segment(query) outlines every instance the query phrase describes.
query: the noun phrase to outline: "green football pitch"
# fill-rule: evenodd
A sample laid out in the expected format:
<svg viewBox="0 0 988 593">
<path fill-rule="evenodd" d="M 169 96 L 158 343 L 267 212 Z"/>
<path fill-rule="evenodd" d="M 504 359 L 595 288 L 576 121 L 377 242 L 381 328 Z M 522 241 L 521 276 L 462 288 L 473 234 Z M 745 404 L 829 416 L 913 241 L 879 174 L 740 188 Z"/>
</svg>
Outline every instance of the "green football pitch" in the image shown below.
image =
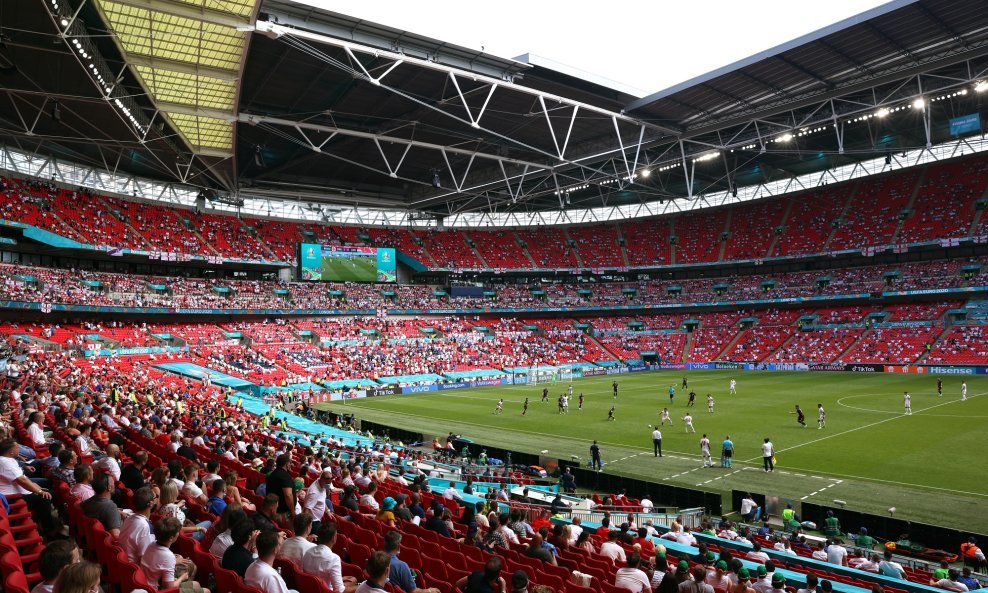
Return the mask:
<svg viewBox="0 0 988 593">
<path fill-rule="evenodd" d="M 585 464 L 591 439 L 599 440 L 606 472 L 725 494 L 724 509 L 729 509 L 731 488 L 827 505 L 836 499 L 847 501 L 847 508 L 884 515 L 895 506 L 895 517 L 988 533 L 988 486 L 984 449 L 988 423 L 988 377 L 967 377 L 968 400 L 960 401 L 961 377 L 944 377 L 944 396 L 937 397 L 935 376 L 898 374 L 692 371 L 687 374 L 690 388 L 697 392 L 695 407 L 687 408 L 681 372 L 654 372 L 617 376 L 620 392 L 615 400 L 610 390 L 614 375 L 573 380 L 574 394 L 586 393 L 585 409 L 577 411 L 577 396 L 572 399 L 568 415 L 557 414 L 556 398 L 568 388 L 569 381 L 550 385 L 550 402 L 540 403 L 543 385 L 509 386 L 352 400 L 318 407 L 353 413 L 359 418 L 434 435 L 453 431 L 477 442 L 565 459 L 577 454 Z M 664 458 L 653 457 L 650 426 L 658 424 L 662 407 L 670 407 L 673 424 L 662 427 Z M 777 466 L 773 474 L 762 471 L 761 442 L 769 436 L 777 450 Z M 728 434 L 735 444 L 735 462 L 730 470 L 719 466 L 720 444 Z M 704 432 L 712 440 L 715 468 L 703 468 L 698 441 Z M 686 434 L 682 417 L 690 410 L 697 433 Z M 912 416 L 903 415 L 903 391 L 912 393 Z M 799 426 L 793 413 L 796 403 L 805 411 L 807 428 Z M 826 428 L 817 429 L 817 403 L 827 411 Z M 706 395 L 711 392 L 716 400 L 713 414 L 707 412 Z M 498 398 L 506 400 L 502 415 L 492 414 Z M 737 378 L 737 394 L 728 395 L 730 378 Z M 669 406 L 668 388 L 676 387 L 675 404 Z M 521 417 L 522 403 L 527 396 L 530 402 L 528 414 Z M 616 420 L 607 421 L 607 412 L 614 404 Z"/>
<path fill-rule="evenodd" d="M 364 257 L 323 258 L 323 265 L 322 274 L 323 280 L 365 282 L 377 282 L 377 262 L 376 255 Z"/>
</svg>

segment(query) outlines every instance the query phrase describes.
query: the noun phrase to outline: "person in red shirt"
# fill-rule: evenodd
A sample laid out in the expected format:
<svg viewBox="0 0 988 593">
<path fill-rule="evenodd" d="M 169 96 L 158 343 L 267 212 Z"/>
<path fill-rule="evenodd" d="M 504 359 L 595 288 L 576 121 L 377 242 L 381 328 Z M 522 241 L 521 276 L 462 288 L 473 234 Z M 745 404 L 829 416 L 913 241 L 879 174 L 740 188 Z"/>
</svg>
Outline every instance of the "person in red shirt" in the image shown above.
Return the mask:
<svg viewBox="0 0 988 593">
<path fill-rule="evenodd" d="M 531 524 L 532 529 L 537 533 L 542 527 L 546 527 L 551 530 L 550 510 L 543 510 L 538 518 L 534 519 Z"/>
</svg>

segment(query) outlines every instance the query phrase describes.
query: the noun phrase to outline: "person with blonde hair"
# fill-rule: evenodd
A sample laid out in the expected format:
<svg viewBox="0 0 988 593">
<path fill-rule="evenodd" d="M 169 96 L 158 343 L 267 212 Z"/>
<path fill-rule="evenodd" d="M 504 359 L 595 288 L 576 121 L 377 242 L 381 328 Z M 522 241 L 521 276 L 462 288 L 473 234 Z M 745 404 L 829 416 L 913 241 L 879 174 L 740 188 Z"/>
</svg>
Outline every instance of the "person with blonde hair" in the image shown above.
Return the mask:
<svg viewBox="0 0 988 593">
<path fill-rule="evenodd" d="M 161 485 L 160 490 L 159 506 L 162 518 L 176 518 L 182 525 L 182 531 L 192 533 L 194 538 L 200 540 L 204 538 L 207 530 L 212 524 L 209 520 L 196 524 L 187 519 L 184 509 L 185 500 L 178 500 L 178 487 L 174 482 L 169 480 Z"/>
<path fill-rule="evenodd" d="M 71 564 L 62 569 L 52 589 L 53 593 L 92 593 L 99 590 L 102 569 L 99 565 L 83 560 L 83 561 Z"/>
</svg>

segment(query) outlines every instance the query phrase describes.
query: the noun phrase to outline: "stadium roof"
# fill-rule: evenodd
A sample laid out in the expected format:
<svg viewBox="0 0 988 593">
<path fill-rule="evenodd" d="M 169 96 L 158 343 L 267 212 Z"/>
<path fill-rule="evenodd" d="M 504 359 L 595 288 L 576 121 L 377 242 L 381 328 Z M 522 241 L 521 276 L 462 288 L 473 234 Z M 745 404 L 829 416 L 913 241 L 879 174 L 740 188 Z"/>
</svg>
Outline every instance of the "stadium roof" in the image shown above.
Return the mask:
<svg viewBox="0 0 988 593">
<path fill-rule="evenodd" d="M 283 0 L 39 0 L 4 4 L 0 75 L 6 106 L 0 112 L 0 134 L 7 146 L 117 171 L 211 188 L 237 196 L 324 203 L 329 208 L 364 207 L 410 212 L 410 218 L 432 219 L 461 212 L 526 212 L 674 201 L 751 186 L 950 141 L 950 118 L 984 111 L 985 94 L 974 90 L 988 75 L 988 15 L 979 0 L 898 0 L 642 99 L 568 73 L 546 61 L 508 60 L 410 33 Z"/>
</svg>

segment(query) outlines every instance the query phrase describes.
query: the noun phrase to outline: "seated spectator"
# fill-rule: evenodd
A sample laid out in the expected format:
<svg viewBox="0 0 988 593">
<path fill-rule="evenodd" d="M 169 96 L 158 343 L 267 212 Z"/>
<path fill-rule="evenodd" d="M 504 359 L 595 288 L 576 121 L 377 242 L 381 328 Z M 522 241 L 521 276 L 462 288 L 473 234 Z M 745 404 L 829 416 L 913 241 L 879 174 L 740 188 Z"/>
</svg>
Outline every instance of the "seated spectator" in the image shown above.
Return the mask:
<svg viewBox="0 0 988 593">
<path fill-rule="evenodd" d="M 524 555 L 533 558 L 540 560 L 548 564 L 556 565 L 557 563 L 554 554 L 543 546 L 544 541 L 541 535 L 537 533 L 531 537 L 532 538 L 529 546 L 523 551 Z"/>
<path fill-rule="evenodd" d="M 623 548 L 618 542 L 620 533 L 616 531 L 609 531 L 607 535 L 607 541 L 602 544 L 600 548 L 600 554 L 610 559 L 615 563 L 626 563 L 626 555 Z"/>
<path fill-rule="evenodd" d="M 393 511 L 396 505 L 396 500 L 391 497 L 387 497 L 382 501 L 380 509 L 375 518 L 389 527 L 394 528 L 396 525 L 396 518 Z"/>
<path fill-rule="evenodd" d="M 877 573 L 879 572 L 880 557 L 876 554 L 872 553 L 865 559 L 856 564 L 855 568 L 866 572 Z"/>
<path fill-rule="evenodd" d="M 309 549 L 313 548 L 316 544 L 310 541 L 311 528 L 313 523 L 312 515 L 306 513 L 302 513 L 295 516 L 293 520 L 293 532 L 296 534 L 291 538 L 285 540 L 280 549 L 279 555 L 300 564 L 304 555 Z"/>
<path fill-rule="evenodd" d="M 255 561 L 256 539 L 260 533 L 250 521 L 242 521 L 231 527 L 231 544 L 225 551 L 222 557 L 221 564 L 222 568 L 233 571 L 242 577 L 246 574 L 247 569 Z"/>
<path fill-rule="evenodd" d="M 255 529 L 262 532 L 272 531 L 277 533 L 280 529 L 276 521 L 276 512 L 279 503 L 279 499 L 277 495 L 272 493 L 265 496 L 261 508 L 254 513 L 252 517 Z"/>
<path fill-rule="evenodd" d="M 139 563 L 146 550 L 155 540 L 150 519 L 151 512 L 155 499 L 153 491 L 148 487 L 143 487 L 134 493 L 132 504 L 133 513 L 124 520 L 119 535 L 118 544 L 123 550 L 130 562 Z"/>
<path fill-rule="evenodd" d="M 698 564 L 691 571 L 692 581 L 688 578 L 679 583 L 678 588 L 679 593 L 714 593 L 713 588 L 704 582 L 706 571 L 702 565 Z"/>
<path fill-rule="evenodd" d="M 256 539 L 257 559 L 248 567 L 244 576 L 244 581 L 247 586 L 254 587 L 266 593 L 289 593 L 287 586 L 280 573 L 275 569 L 273 565 L 281 545 L 283 536 L 279 533 L 268 531 L 258 535 Z"/>
<path fill-rule="evenodd" d="M 465 593 L 483 593 L 489 591 L 506 591 L 506 585 L 501 575 L 503 564 L 502 559 L 498 556 L 491 556 L 486 562 L 483 570 L 474 572 L 467 576 L 461 578 L 454 584 Z M 365 593 L 358 589 L 357 593 Z M 372 590 L 368 589 L 368 593 Z"/>
<path fill-rule="evenodd" d="M 99 590 L 102 570 L 100 565 L 83 560 L 64 567 L 55 582 L 52 590 L 59 593 L 89 592 Z"/>
<path fill-rule="evenodd" d="M 210 529 L 204 542 L 209 544 L 209 551 L 212 556 L 221 560 L 225 551 L 233 544 L 232 535 L 232 529 L 238 522 L 247 521 L 253 525 L 246 513 L 234 503 L 227 506 L 223 513 L 217 521 Z"/>
<path fill-rule="evenodd" d="M 343 578 L 341 559 L 332 549 L 337 539 L 337 530 L 335 522 L 326 522 L 319 527 L 317 544 L 304 553 L 301 564 L 302 570 L 313 575 L 328 585 L 331 593 L 353 593 L 357 585 L 356 578 L 349 576 Z"/>
<path fill-rule="evenodd" d="M 428 517 L 423 525 L 424 528 L 436 532 L 445 537 L 452 537 L 447 523 L 443 519 L 443 515 L 445 511 L 445 507 L 441 504 L 434 501 L 432 509 L 432 515 Z"/>
<path fill-rule="evenodd" d="M 218 478 L 208 483 L 210 494 L 206 502 L 206 507 L 208 511 L 216 515 L 222 515 L 228 504 L 225 499 L 225 495 L 227 487 L 226 483 L 222 478 Z"/>
<path fill-rule="evenodd" d="M 807 573 L 806 578 L 805 587 L 798 589 L 796 593 L 817 593 L 818 581 L 817 575 L 811 573 Z"/>
<path fill-rule="evenodd" d="M 71 487 L 70 492 L 80 501 L 84 501 L 89 499 L 95 494 L 91 484 L 93 477 L 93 472 L 92 467 L 88 464 L 82 464 L 75 467 L 74 474 L 75 484 Z"/>
<path fill-rule="evenodd" d="M 182 525 L 176 518 L 163 518 L 155 524 L 155 544 L 149 546 L 142 558 L 140 565 L 150 584 L 160 590 L 181 586 L 184 582 L 190 582 L 182 589 L 194 592 L 209 593 L 208 589 L 203 588 L 194 581 L 196 566 L 189 559 L 185 559 L 173 553 L 169 548 L 177 541 Z"/>
<path fill-rule="evenodd" d="M 958 577 L 957 582 L 967 586 L 969 591 L 973 591 L 981 588 L 980 582 L 972 576 L 972 568 L 965 566 L 962 570 L 962 574 Z"/>
<path fill-rule="evenodd" d="M 637 552 L 633 552 L 627 555 L 627 563 L 625 567 L 618 569 L 615 575 L 615 586 L 626 590 L 632 593 L 651 593 L 651 583 L 646 573 L 639 568 L 641 558 Z"/>
<path fill-rule="evenodd" d="M 207 504 L 208 498 L 197 483 L 198 473 L 198 466 L 194 463 L 190 463 L 185 466 L 183 471 L 185 480 L 181 490 L 181 494 L 190 498 L 203 505 Z"/>
<path fill-rule="evenodd" d="M 73 540 L 54 540 L 45 546 L 38 557 L 39 571 L 43 580 L 32 589 L 31 593 L 52 593 L 55 582 L 64 568 L 71 564 L 79 563 L 81 559 L 80 550 Z"/>
<path fill-rule="evenodd" d="M 401 532 L 397 531 L 390 531 L 384 536 L 383 545 L 383 551 L 389 555 L 390 561 L 389 582 L 395 584 L 407 593 L 439 593 L 439 590 L 434 588 L 426 589 L 417 587 L 415 575 L 406 563 L 399 559 L 400 547 L 402 536 Z"/>
<path fill-rule="evenodd" d="M 956 569 L 949 569 L 947 577 L 937 580 L 935 577 L 930 580 L 929 585 L 958 593 L 964 593 L 969 591 L 968 587 L 962 583 L 958 581 L 960 574 Z"/>
<path fill-rule="evenodd" d="M 132 462 L 123 467 L 121 471 L 120 481 L 129 489 L 135 492 L 146 484 L 146 482 L 143 474 L 143 470 L 147 462 L 148 456 L 147 452 L 143 451 L 139 451 L 132 456 Z"/>
<path fill-rule="evenodd" d="M 385 587 L 388 582 L 390 573 L 390 558 L 385 552 L 379 551 L 374 551 L 368 558 L 366 566 L 366 571 L 368 578 L 355 589 L 356 593 L 378 593 L 385 590 Z"/>
<path fill-rule="evenodd" d="M 115 539 L 119 538 L 120 530 L 122 523 L 121 511 L 111 499 L 110 485 L 108 476 L 104 474 L 99 474 L 92 479 L 92 485 L 95 495 L 82 502 L 81 507 L 86 516 L 98 519 L 105 529 Z"/>
</svg>

